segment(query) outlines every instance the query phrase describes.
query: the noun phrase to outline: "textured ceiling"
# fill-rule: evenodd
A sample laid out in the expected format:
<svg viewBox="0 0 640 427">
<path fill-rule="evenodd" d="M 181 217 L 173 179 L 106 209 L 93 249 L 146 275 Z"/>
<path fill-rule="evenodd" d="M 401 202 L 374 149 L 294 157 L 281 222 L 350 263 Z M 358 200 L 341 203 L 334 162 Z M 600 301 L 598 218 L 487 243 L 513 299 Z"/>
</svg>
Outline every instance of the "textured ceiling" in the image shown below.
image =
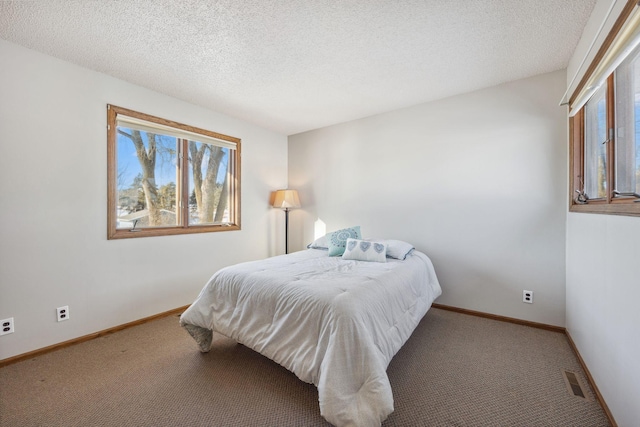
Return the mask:
<svg viewBox="0 0 640 427">
<path fill-rule="evenodd" d="M 565 68 L 597 0 L 264 0 L 159 0 L 91 1 L 50 0 L 44 1 L 0 1 L 0 38 L 133 83 L 288 135 Z"/>
</svg>

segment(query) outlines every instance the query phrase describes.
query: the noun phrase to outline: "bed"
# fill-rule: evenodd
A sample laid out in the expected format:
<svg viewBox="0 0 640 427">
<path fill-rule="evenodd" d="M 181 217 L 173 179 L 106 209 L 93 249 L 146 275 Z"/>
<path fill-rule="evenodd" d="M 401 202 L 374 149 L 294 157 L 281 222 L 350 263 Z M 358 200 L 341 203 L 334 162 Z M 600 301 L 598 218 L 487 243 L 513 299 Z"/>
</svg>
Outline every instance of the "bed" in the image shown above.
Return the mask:
<svg viewBox="0 0 640 427">
<path fill-rule="evenodd" d="M 383 262 L 368 262 L 329 255 L 327 250 L 311 248 L 302 251 L 258 261 L 247 262 L 224 268 L 213 275 L 192 305 L 182 314 L 180 322 L 196 341 L 202 353 L 210 350 L 214 330 L 258 352 L 285 367 L 303 381 L 317 385 L 321 416 L 336 426 L 379 426 L 394 409 L 392 392 L 386 370 L 392 358 L 406 341 L 441 291 L 432 263 L 426 255 L 412 248 L 402 259 L 392 258 L 391 244 L 386 241 L 387 256 Z"/>
</svg>

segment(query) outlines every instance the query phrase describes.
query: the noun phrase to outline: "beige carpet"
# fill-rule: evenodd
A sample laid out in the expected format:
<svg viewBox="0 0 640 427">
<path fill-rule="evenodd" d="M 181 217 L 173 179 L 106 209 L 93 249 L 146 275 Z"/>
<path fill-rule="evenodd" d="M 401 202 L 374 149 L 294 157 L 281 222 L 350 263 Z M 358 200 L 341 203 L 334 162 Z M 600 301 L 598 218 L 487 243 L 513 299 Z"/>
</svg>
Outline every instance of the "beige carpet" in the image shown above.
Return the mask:
<svg viewBox="0 0 640 427">
<path fill-rule="evenodd" d="M 221 336 L 216 336 L 212 351 L 207 354 L 198 353 L 196 344 L 178 324 L 177 317 L 171 316 L 0 369 L 0 426 L 119 426 L 329 426 L 319 414 L 316 388 L 297 379 L 295 375 L 260 355 Z M 388 371 L 394 394 L 395 410 L 382 426 L 570 426 L 583 427 L 608 425 L 606 416 L 588 388 L 586 399 L 569 395 L 561 370 L 576 371 L 583 384 L 587 384 L 578 362 L 563 334 L 436 309 L 431 309 L 409 340 L 391 362 Z"/>
</svg>

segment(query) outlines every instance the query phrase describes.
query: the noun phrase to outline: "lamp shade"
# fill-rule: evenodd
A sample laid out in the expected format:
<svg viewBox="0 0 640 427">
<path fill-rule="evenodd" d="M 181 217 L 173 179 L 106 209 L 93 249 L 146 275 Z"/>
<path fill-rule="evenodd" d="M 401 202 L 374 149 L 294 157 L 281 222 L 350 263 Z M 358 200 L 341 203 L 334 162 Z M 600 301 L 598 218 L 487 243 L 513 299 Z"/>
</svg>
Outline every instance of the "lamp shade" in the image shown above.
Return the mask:
<svg viewBox="0 0 640 427">
<path fill-rule="evenodd" d="M 286 209 L 293 208 L 297 208 L 301 207 L 297 191 L 295 190 L 277 190 L 275 193 L 273 204 L 272 206 L 276 208 Z"/>
</svg>

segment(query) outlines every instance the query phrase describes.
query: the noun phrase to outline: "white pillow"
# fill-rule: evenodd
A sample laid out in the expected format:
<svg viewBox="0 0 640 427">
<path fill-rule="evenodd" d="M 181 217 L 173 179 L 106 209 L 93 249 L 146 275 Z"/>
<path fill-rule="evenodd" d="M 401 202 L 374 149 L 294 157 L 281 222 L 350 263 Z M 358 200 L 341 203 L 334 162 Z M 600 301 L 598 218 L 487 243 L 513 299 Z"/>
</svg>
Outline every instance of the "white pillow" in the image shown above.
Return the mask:
<svg viewBox="0 0 640 427">
<path fill-rule="evenodd" d="M 328 249 L 328 243 L 327 236 L 326 234 L 318 238 L 311 243 L 307 245 L 307 248 L 312 249 Z"/>
<path fill-rule="evenodd" d="M 414 246 L 409 243 L 403 241 L 397 240 L 386 240 L 382 242 L 387 244 L 387 256 L 397 259 L 401 260 L 405 260 L 408 255 L 415 249 Z"/>
<path fill-rule="evenodd" d="M 376 241 L 360 240 L 359 239 L 347 238 L 346 245 L 342 258 L 346 260 L 354 260 L 380 262 L 386 262 L 386 257 L 387 245 Z"/>
<path fill-rule="evenodd" d="M 415 249 L 413 245 L 404 241 L 387 239 L 368 239 L 366 240 L 374 241 L 385 244 L 387 247 L 387 251 L 386 255 L 387 257 L 401 260 L 405 260 L 408 255 Z"/>
</svg>

